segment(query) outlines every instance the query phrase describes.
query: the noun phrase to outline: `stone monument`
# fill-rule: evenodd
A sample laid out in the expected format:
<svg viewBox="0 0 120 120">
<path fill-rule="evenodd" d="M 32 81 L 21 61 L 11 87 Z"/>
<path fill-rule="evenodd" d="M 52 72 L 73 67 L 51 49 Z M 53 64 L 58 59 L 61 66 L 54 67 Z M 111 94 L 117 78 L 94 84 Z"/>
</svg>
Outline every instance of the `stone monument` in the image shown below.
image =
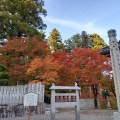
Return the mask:
<svg viewBox="0 0 120 120">
<path fill-rule="evenodd" d="M 111 59 L 113 72 L 114 81 L 115 85 L 116 95 L 118 108 L 118 112 L 114 112 L 113 115 L 114 113 L 114 120 L 120 120 L 120 52 L 117 41 L 116 36 L 116 30 L 112 29 L 108 31 L 109 42 L 110 52 Z"/>
</svg>

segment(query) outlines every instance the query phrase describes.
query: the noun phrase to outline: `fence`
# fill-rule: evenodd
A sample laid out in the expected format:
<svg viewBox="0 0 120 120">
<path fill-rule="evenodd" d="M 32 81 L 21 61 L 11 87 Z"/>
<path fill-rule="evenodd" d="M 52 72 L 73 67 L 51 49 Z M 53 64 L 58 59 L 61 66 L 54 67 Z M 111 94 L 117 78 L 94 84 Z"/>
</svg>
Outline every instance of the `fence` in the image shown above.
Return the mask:
<svg viewBox="0 0 120 120">
<path fill-rule="evenodd" d="M 0 86 L 0 104 L 22 104 L 23 102 L 23 98 L 26 93 L 32 92 L 38 94 L 39 98 L 38 96 L 38 102 L 44 102 L 44 85 L 41 85 L 41 83 L 38 83 L 34 84 L 21 85 L 17 86 Z"/>
<path fill-rule="evenodd" d="M 24 99 L 24 95 L 27 93 L 34 93 L 38 94 L 38 104 L 43 103 L 44 101 L 44 85 L 41 84 L 41 83 L 38 83 L 34 84 L 21 85 L 17 86 L 0 86 L 0 118 L 8 117 L 12 117 L 23 116 L 25 114 L 27 114 L 27 107 L 24 107 L 23 105 Z M 38 106 L 40 107 L 40 105 L 38 105 L 37 107 L 33 107 L 32 112 L 33 110 L 35 114 L 36 112 L 37 114 L 37 109 L 39 109 Z M 39 111 L 41 110 L 38 110 Z"/>
</svg>

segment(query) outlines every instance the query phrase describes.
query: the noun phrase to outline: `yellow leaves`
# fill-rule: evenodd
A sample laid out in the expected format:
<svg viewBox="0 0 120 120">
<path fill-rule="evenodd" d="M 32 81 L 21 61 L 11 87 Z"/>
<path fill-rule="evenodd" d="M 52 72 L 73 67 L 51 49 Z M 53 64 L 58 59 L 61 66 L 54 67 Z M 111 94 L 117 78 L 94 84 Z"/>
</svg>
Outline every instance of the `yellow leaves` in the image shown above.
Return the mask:
<svg viewBox="0 0 120 120">
<path fill-rule="evenodd" d="M 29 5 L 33 7 L 34 7 L 38 6 L 31 0 L 24 0 L 24 5 Z"/>
<path fill-rule="evenodd" d="M 108 45 L 104 42 L 104 41 L 99 35 L 95 34 L 91 34 L 90 37 L 92 38 L 93 44 L 92 42 L 93 46 L 92 48 L 93 50 L 102 48 Z"/>
<path fill-rule="evenodd" d="M 64 48 L 63 47 L 61 36 L 57 29 L 55 27 L 50 34 L 50 36 L 48 40 L 48 44 L 50 47 L 51 51 L 55 52 L 56 51 L 60 51 Z"/>
</svg>

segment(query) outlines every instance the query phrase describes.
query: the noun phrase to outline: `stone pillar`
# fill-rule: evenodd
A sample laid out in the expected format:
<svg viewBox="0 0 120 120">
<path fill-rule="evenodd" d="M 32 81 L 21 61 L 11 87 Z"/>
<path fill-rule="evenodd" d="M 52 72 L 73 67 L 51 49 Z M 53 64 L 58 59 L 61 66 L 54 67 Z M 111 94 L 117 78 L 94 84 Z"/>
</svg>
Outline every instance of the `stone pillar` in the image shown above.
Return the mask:
<svg viewBox="0 0 120 120">
<path fill-rule="evenodd" d="M 76 90 L 76 99 L 77 105 L 75 106 L 76 116 L 76 120 L 80 120 L 80 113 L 79 100 L 79 90 Z M 77 86 L 77 85 L 76 84 L 76 86 Z"/>
<path fill-rule="evenodd" d="M 55 120 L 55 91 L 54 88 L 51 92 L 51 120 Z M 54 84 L 51 85 L 54 86 Z"/>
<path fill-rule="evenodd" d="M 107 107 L 110 108 L 111 108 L 109 97 L 107 95 Z"/>
<path fill-rule="evenodd" d="M 98 96 L 97 99 L 98 108 L 100 108 L 100 98 Z"/>
<path fill-rule="evenodd" d="M 120 118 L 120 49 L 119 51 L 118 43 L 116 37 L 116 30 L 112 29 L 108 31 L 109 42 L 110 46 L 109 44 L 110 49 L 110 53 L 112 65 L 113 73 L 114 80 L 116 93 L 117 102 L 118 108 L 118 112 L 115 112 L 114 115 L 114 120 L 119 120 Z"/>
</svg>

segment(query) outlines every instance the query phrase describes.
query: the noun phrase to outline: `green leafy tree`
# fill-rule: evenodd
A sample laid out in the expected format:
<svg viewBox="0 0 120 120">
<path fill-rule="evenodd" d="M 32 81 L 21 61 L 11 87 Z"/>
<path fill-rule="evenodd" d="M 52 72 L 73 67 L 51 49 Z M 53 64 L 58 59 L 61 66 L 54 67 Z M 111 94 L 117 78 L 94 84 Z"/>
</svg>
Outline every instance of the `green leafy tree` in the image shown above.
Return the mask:
<svg viewBox="0 0 120 120">
<path fill-rule="evenodd" d="M 92 49 L 100 49 L 107 46 L 107 45 L 104 41 L 99 35 L 94 33 L 95 34 L 91 34 L 90 36 L 92 39 Z"/>
<path fill-rule="evenodd" d="M 89 34 L 88 35 L 86 31 L 82 31 L 82 33 L 80 34 L 78 33 L 74 35 L 70 38 L 67 40 L 66 39 L 64 43 L 65 45 L 65 49 L 68 53 L 69 52 L 74 49 L 77 48 L 91 48 L 92 46 L 92 39 Z"/>
<path fill-rule="evenodd" d="M 0 0 L 0 38 L 1 40 L 5 39 L 9 39 L 13 37 L 27 36 L 25 35 L 31 36 L 38 35 L 40 39 L 44 38 L 45 36 L 39 32 L 39 30 L 46 28 L 46 24 L 44 24 L 42 18 L 40 17 L 41 15 L 46 16 L 46 11 L 43 7 L 44 5 L 44 1 L 42 1 L 39 3 L 36 2 L 36 3 L 31 0 Z"/>
<path fill-rule="evenodd" d="M 0 65 L 0 86 L 4 86 L 8 85 L 9 79 L 9 75 L 5 66 L 1 64 Z"/>
<path fill-rule="evenodd" d="M 54 28 L 50 34 L 50 36 L 48 40 L 48 45 L 49 45 L 52 52 L 58 51 L 62 51 L 64 48 L 64 44 L 62 43 L 62 39 L 60 34 L 56 28 Z"/>
<path fill-rule="evenodd" d="M 65 40 L 64 45 L 65 43 L 65 49 L 68 53 L 69 52 L 75 48 L 83 47 L 81 46 L 82 44 L 80 43 L 82 43 L 81 39 L 81 35 L 78 33 L 74 35 L 70 38 L 71 39 Z"/>
<path fill-rule="evenodd" d="M 92 40 L 90 36 L 88 35 L 86 31 L 82 31 L 81 36 L 82 43 L 80 44 L 82 44 L 82 48 L 85 48 L 83 47 L 87 48 L 91 48 L 92 46 Z"/>
<path fill-rule="evenodd" d="M 87 32 L 86 31 L 82 31 L 81 34 L 80 36 L 80 34 L 76 34 L 72 36 L 72 37 L 67 40 L 65 40 L 65 43 L 64 41 L 66 51 L 69 52 L 75 48 L 92 48 L 93 50 L 98 49 L 100 49 L 107 46 L 107 45 L 104 41 L 99 35 L 94 33 L 95 34 L 89 34 L 91 35 L 87 34 Z"/>
</svg>

